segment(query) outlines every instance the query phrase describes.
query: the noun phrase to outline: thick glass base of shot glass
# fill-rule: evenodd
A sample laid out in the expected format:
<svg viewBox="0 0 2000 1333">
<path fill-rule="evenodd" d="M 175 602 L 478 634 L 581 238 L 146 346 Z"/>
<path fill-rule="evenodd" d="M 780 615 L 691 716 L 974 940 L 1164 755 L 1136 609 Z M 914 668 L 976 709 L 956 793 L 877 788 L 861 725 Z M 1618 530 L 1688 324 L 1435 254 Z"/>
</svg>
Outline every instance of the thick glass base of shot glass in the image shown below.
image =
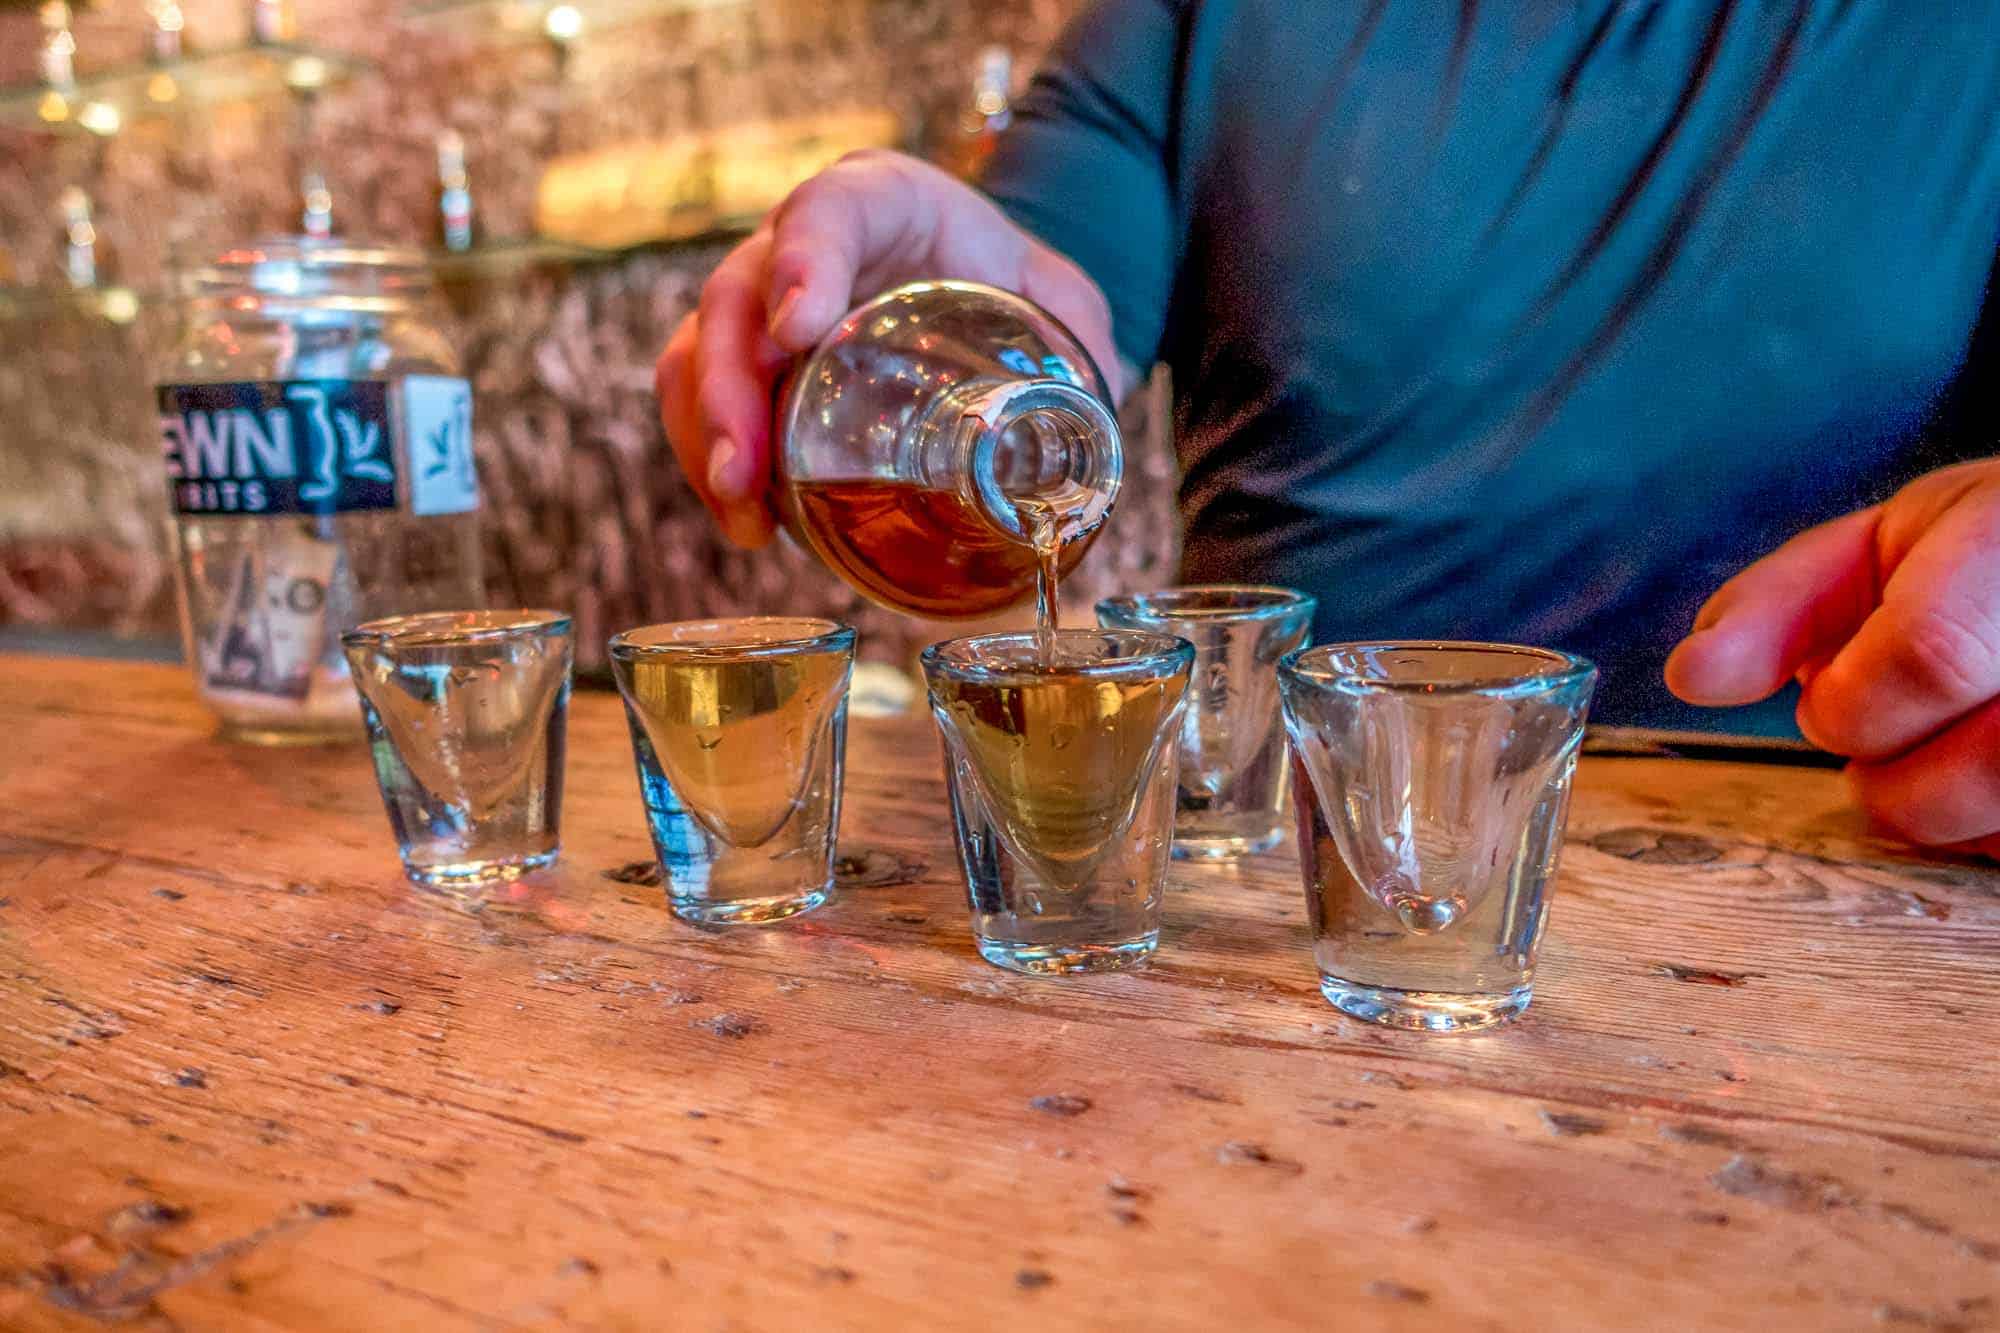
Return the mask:
<svg viewBox="0 0 2000 1333">
<path fill-rule="evenodd" d="M 1034 975 L 1058 975 L 1122 970 L 1143 966 L 1157 949 L 1158 935 L 1156 931 L 1126 941 L 1072 945 L 1030 945 L 975 935 L 976 948 L 985 960 L 1004 969 Z"/>
<path fill-rule="evenodd" d="M 610 642 L 610 655 L 629 723 L 642 798 L 669 908 L 681 920 L 700 927 L 755 925 L 785 920 L 821 906 L 832 898 L 845 738 L 846 702 L 853 664 L 854 631 L 831 621 L 799 617 L 744 617 L 654 625 L 618 634 Z"/>
<path fill-rule="evenodd" d="M 635 725 L 634 744 L 648 822 L 669 907 L 678 918 L 698 926 L 747 926 L 781 921 L 818 908 L 834 897 L 834 842 L 839 816 L 840 763 L 846 725 L 842 706 L 828 725 L 827 743 L 816 748 L 795 806 L 772 835 L 749 846 L 732 846 L 689 811 L 671 785 L 643 728 Z"/>
<path fill-rule="evenodd" d="M 1492 1027 L 1518 1017 L 1528 1008 L 1532 995 L 1531 983 L 1498 993 L 1461 993 L 1407 990 L 1358 984 L 1322 974 L 1319 988 L 1333 1006 L 1350 1017 L 1389 1027 L 1436 1032 L 1470 1032 Z"/>
<path fill-rule="evenodd" d="M 1007 970 L 1046 976 L 1116 970 L 1144 965 L 1158 944 L 1163 906 L 1174 757 L 1170 744 L 1158 746 L 1146 790 L 1124 829 L 1109 828 L 1094 861 L 1085 872 L 1060 875 L 1017 854 L 963 762 L 948 766 L 954 777 L 951 793 L 961 861 L 969 893 L 973 940 L 983 959 Z"/>
<path fill-rule="evenodd" d="M 1215 862 L 1234 861 L 1273 850 L 1284 840 L 1283 824 L 1269 822 L 1268 816 L 1189 819 L 1184 815 L 1176 823 L 1172 853 L 1174 859 Z"/>
<path fill-rule="evenodd" d="M 516 880 L 528 873 L 553 865 L 559 857 L 559 847 L 551 847 L 546 850 L 492 858 L 420 864 L 404 860 L 405 874 L 413 882 L 425 887 L 457 891 Z"/>
<path fill-rule="evenodd" d="M 831 902 L 834 896 L 833 884 L 829 882 L 823 887 L 803 892 L 757 898 L 714 899 L 701 897 L 668 895 L 669 907 L 678 918 L 693 924 L 707 926 L 753 925 L 779 921 L 812 911 Z"/>
<path fill-rule="evenodd" d="M 216 739 L 228 743 L 270 748 L 301 748 L 357 745 L 365 740 L 365 730 L 357 719 L 354 725 L 312 730 L 276 729 L 256 724 L 234 724 L 224 720 L 217 728 Z"/>
<path fill-rule="evenodd" d="M 1164 894 L 1166 808 L 1171 795 L 1171 767 L 1167 768 L 1130 828 L 1114 838 L 1092 873 L 1072 883 L 1055 882 L 1010 852 L 975 793 L 962 789 L 955 795 L 956 814 L 961 823 L 961 863 L 967 875 L 974 942 L 981 956 L 998 967 L 1039 976 L 1116 970 L 1143 965 L 1157 947 Z M 1170 766 L 1172 751 L 1162 750 Z"/>
</svg>

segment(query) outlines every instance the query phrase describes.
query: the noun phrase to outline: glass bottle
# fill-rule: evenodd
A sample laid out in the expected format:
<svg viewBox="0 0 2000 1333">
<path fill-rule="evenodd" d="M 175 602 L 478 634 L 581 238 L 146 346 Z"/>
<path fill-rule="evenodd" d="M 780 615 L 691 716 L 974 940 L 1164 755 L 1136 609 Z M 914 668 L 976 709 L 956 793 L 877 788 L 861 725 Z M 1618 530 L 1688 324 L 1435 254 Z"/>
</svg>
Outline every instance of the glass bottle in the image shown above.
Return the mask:
<svg viewBox="0 0 2000 1333">
<path fill-rule="evenodd" d="M 969 95 L 942 110 L 931 130 L 930 156 L 939 165 L 960 179 L 974 180 L 1012 120 L 1011 88 L 1013 61 L 1009 49 L 993 45 L 979 52 Z"/>
<path fill-rule="evenodd" d="M 99 278 L 98 238 L 93 219 L 93 210 L 88 194 L 79 186 L 68 186 L 61 191 L 58 202 L 64 279 L 69 288 L 81 290 L 97 287 Z"/>
<path fill-rule="evenodd" d="M 1019 603 L 1035 592 L 1042 553 L 1060 546 L 1059 569 L 1073 567 L 1115 501 L 1122 470 L 1120 436 L 1106 386 L 1087 351 L 1053 316 L 1018 296 L 973 283 L 933 281 L 897 288 L 852 311 L 793 371 L 781 396 L 776 431 L 779 509 L 788 529 L 851 586 L 882 606 L 926 618 L 975 618 Z"/>
<path fill-rule="evenodd" d="M 338 636 L 359 621 L 410 612 L 475 609 L 483 604 L 470 391 L 447 339 L 422 256 L 413 251 L 292 237 L 254 243 L 182 269 L 183 333 L 158 375 L 158 401 L 184 643 L 200 695 L 231 737 L 273 744 L 359 736 L 362 722 Z"/>
<path fill-rule="evenodd" d="M 331 237 L 333 229 L 333 199 L 324 174 L 316 167 L 310 167 L 303 173 L 300 186 L 302 232 L 308 239 L 325 240 Z"/>
<path fill-rule="evenodd" d="M 72 18 L 70 6 L 63 0 L 48 0 L 39 7 L 39 19 L 43 30 L 42 39 L 38 52 L 38 64 L 42 82 L 52 91 L 62 96 L 75 92 L 75 65 L 76 42 L 71 26 Z"/>
<path fill-rule="evenodd" d="M 146 33 L 145 59 L 152 64 L 169 64 L 179 60 L 183 54 L 184 15 L 177 0 L 149 0 L 147 11 L 153 23 Z"/>
<path fill-rule="evenodd" d="M 251 43 L 257 45 L 282 45 L 292 42 L 296 35 L 296 23 L 292 0 L 251 0 L 249 8 Z"/>
<path fill-rule="evenodd" d="M 441 132 L 437 139 L 439 186 L 440 235 L 443 249 L 460 254 L 471 249 L 474 239 L 473 203 L 465 159 L 465 141 L 459 132 L 448 129 Z"/>
</svg>

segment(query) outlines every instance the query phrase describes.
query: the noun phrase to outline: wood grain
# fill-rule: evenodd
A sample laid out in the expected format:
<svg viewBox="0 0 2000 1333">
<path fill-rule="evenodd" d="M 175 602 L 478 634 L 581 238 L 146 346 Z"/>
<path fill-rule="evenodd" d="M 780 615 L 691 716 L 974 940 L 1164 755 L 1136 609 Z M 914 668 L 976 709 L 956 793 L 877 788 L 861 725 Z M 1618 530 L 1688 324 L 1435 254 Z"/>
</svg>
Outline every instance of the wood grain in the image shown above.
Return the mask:
<svg viewBox="0 0 2000 1333">
<path fill-rule="evenodd" d="M 2000 873 L 1872 839 L 1849 811 L 1837 773 L 1682 761 L 1608 758 L 1583 764 L 1536 1003 L 1520 1024 L 1459 1039 L 1382 1031 L 1341 1018 L 1317 996 L 1294 863 L 1276 854 L 1243 868 L 1175 867 L 1162 952 L 1145 972 L 1042 981 L 995 971 L 972 953 L 928 724 L 915 719 L 853 727 L 844 835 L 849 887 L 831 908 L 778 928 L 702 932 L 674 922 L 654 886 L 622 722 L 610 697 L 576 698 L 563 863 L 472 910 L 412 892 L 398 874 L 370 774 L 358 751 L 266 753 L 213 743 L 179 673 L 163 668 L 12 657 L 0 660 L 0 1321 L 7 1329 L 773 1329 L 878 1327 L 1976 1329 L 2000 1327 Z"/>
</svg>

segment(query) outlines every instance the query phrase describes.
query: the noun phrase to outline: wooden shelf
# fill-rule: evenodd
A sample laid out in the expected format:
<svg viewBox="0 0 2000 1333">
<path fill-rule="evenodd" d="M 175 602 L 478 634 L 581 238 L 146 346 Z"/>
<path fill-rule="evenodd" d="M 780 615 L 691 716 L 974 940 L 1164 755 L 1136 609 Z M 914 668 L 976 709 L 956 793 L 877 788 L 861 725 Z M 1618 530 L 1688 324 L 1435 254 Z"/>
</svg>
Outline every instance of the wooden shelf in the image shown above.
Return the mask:
<svg viewBox="0 0 2000 1333">
<path fill-rule="evenodd" d="M 748 235 L 757 220 L 750 218 L 707 222 L 684 233 L 619 247 L 595 247 L 542 238 L 506 239 L 480 243 L 465 251 L 452 251 L 436 248 L 428 252 L 430 263 L 439 279 L 448 282 L 496 277 L 525 268 L 550 266 L 575 267 L 613 262 L 635 254 L 666 253 L 728 243 Z"/>
<path fill-rule="evenodd" d="M 66 93 L 37 82 L 0 86 L 0 125 L 54 132 L 112 133 L 135 120 L 181 114 L 208 106 L 284 94 L 312 93 L 349 79 L 369 68 L 366 62 L 352 56 L 295 44 L 245 46 L 209 52 L 195 52 L 173 62 L 123 67 L 80 77 Z"/>
<path fill-rule="evenodd" d="M 587 40 L 592 34 L 668 13 L 740 7 L 749 0 L 570 0 L 566 5 L 559 0 L 417 0 L 403 11 L 405 21 L 425 28 L 496 43 L 549 40 L 559 35 L 567 41 Z M 548 14 L 559 7 L 574 12 L 575 30 L 560 34 L 550 28 Z"/>
<path fill-rule="evenodd" d="M 158 299 L 158 295 L 115 284 L 85 288 L 0 287 L 0 320 L 39 319 L 68 315 L 101 320 L 114 325 L 131 324 L 144 307 Z"/>
</svg>

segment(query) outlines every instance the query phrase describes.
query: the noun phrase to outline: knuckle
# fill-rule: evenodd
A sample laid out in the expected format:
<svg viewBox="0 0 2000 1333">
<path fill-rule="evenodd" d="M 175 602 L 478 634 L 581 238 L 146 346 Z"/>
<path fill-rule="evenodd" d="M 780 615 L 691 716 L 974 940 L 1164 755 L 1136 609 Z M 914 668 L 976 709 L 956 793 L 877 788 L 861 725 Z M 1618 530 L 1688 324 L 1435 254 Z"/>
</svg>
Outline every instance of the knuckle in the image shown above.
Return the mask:
<svg viewBox="0 0 2000 1333">
<path fill-rule="evenodd" d="M 843 157 L 830 166 L 823 169 L 794 186 L 776 210 L 779 228 L 802 212 L 819 206 L 843 193 L 846 189 L 841 168 L 847 163 L 847 158 Z"/>
<path fill-rule="evenodd" d="M 704 281 L 701 288 L 700 301 L 703 308 L 709 308 L 717 303 L 738 298 L 747 292 L 748 284 L 726 264 L 712 271 Z"/>
<path fill-rule="evenodd" d="M 789 236 L 773 247 L 771 261 L 771 272 L 776 291 L 782 291 L 787 280 L 794 279 L 808 267 L 815 248 L 800 238 Z"/>
<path fill-rule="evenodd" d="M 846 150 L 834 163 L 834 167 L 874 167 L 887 165 L 898 160 L 901 156 L 889 149 L 873 146 Z"/>
<path fill-rule="evenodd" d="M 1965 607 L 1931 606 L 1912 617 L 1894 639 L 1898 667 L 1924 692 L 1951 700 L 1966 700 L 1990 694 L 2000 682 L 2000 624 L 1990 615 Z"/>
<path fill-rule="evenodd" d="M 705 424 L 712 429 L 727 420 L 735 396 L 727 376 L 715 373 L 708 373 L 701 376 L 695 388 L 695 401 L 697 409 Z"/>
</svg>

